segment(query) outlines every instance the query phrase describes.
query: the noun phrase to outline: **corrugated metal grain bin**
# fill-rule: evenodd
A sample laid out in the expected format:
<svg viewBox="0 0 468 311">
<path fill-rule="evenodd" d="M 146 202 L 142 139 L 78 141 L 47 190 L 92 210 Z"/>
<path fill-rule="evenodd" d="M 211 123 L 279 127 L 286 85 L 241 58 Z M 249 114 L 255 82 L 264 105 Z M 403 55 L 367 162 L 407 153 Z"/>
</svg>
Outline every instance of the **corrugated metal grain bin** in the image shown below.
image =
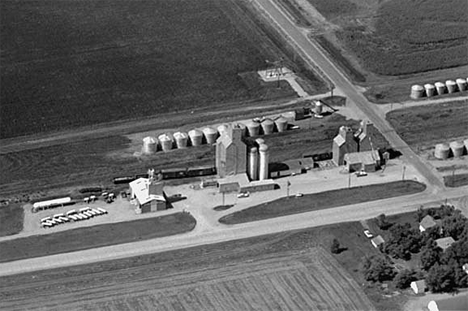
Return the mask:
<svg viewBox="0 0 468 311">
<path fill-rule="evenodd" d="M 288 126 L 288 120 L 281 115 L 280 117 L 275 120 L 275 122 L 278 132 L 283 132 L 287 130 Z"/>
<path fill-rule="evenodd" d="M 457 85 L 455 81 L 451 80 L 447 80 L 446 82 L 446 86 L 448 93 L 454 93 L 458 91 Z"/>
<path fill-rule="evenodd" d="M 459 157 L 463 156 L 465 147 L 463 143 L 464 142 L 459 141 L 455 141 L 450 143 L 450 148 L 454 157 Z"/>
<path fill-rule="evenodd" d="M 212 144 L 216 143 L 216 140 L 218 136 L 218 132 L 216 129 L 209 127 L 207 127 L 203 129 L 203 131 L 207 144 Z"/>
<path fill-rule="evenodd" d="M 191 144 L 193 146 L 198 146 L 202 145 L 203 141 L 203 132 L 197 129 L 194 129 L 190 131 L 189 130 L 188 134 L 190 138 Z"/>
<path fill-rule="evenodd" d="M 466 80 L 460 78 L 456 80 L 457 85 L 459 90 L 461 91 L 465 91 L 467 90 L 467 86 L 468 84 Z"/>
<path fill-rule="evenodd" d="M 254 137 L 260 135 L 260 125 L 258 122 L 251 120 L 246 124 L 246 125 L 248 132 L 248 133 L 250 137 Z"/>
<path fill-rule="evenodd" d="M 441 143 L 436 145 L 435 148 L 434 156 L 439 159 L 445 159 L 449 158 L 450 153 L 450 149 L 449 145 L 445 143 Z"/>
<path fill-rule="evenodd" d="M 268 135 L 273 133 L 274 131 L 275 124 L 274 121 L 268 118 L 264 120 L 263 121 L 261 124 L 263 131 L 264 135 Z"/>
<path fill-rule="evenodd" d="M 167 133 L 160 135 L 158 138 L 160 142 L 162 150 L 164 151 L 168 151 L 172 149 L 173 145 L 173 138 L 171 134 L 170 133 Z"/>
<path fill-rule="evenodd" d="M 425 84 L 424 86 L 427 98 L 428 97 L 432 97 L 432 96 L 436 95 L 436 90 L 434 85 L 432 84 Z"/>
<path fill-rule="evenodd" d="M 188 137 L 187 133 L 183 132 L 175 132 L 173 136 L 175 140 L 176 145 L 178 149 L 182 149 L 187 148 L 188 138 Z"/>
<path fill-rule="evenodd" d="M 145 154 L 153 154 L 157 152 L 158 145 L 158 141 L 156 138 L 149 136 L 144 138 L 143 137 L 143 142 L 142 153 Z"/>
<path fill-rule="evenodd" d="M 414 99 L 420 98 L 424 97 L 425 93 L 425 88 L 419 85 L 413 85 L 411 88 L 411 92 L 410 97 Z"/>
<path fill-rule="evenodd" d="M 437 82 L 434 84 L 438 95 L 442 95 L 446 93 L 446 85 L 444 83 L 440 82 Z"/>
</svg>

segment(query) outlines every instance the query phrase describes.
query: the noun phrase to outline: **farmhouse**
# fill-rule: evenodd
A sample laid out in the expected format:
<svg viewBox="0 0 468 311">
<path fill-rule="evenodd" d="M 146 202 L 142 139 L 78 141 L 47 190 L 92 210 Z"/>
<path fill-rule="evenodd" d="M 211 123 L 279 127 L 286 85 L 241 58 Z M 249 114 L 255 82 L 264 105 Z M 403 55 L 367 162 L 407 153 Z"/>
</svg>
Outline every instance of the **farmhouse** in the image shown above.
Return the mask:
<svg viewBox="0 0 468 311">
<path fill-rule="evenodd" d="M 410 286 L 416 294 L 424 293 L 425 292 L 427 288 L 426 285 L 425 280 L 417 280 L 419 281 L 415 281 L 411 282 Z"/>
<path fill-rule="evenodd" d="M 435 240 L 436 243 L 438 247 L 439 247 L 444 251 L 452 245 L 455 241 L 452 237 L 445 237 L 447 238 L 442 238 Z"/>
<path fill-rule="evenodd" d="M 371 240 L 372 245 L 376 248 L 377 248 L 385 242 L 382 236 L 379 235 L 377 236 L 372 239 Z"/>
<path fill-rule="evenodd" d="M 437 225 L 437 224 L 434 220 L 432 216 L 428 215 L 421 220 L 419 227 L 420 232 L 423 232 L 430 228 L 431 228 Z"/>
</svg>

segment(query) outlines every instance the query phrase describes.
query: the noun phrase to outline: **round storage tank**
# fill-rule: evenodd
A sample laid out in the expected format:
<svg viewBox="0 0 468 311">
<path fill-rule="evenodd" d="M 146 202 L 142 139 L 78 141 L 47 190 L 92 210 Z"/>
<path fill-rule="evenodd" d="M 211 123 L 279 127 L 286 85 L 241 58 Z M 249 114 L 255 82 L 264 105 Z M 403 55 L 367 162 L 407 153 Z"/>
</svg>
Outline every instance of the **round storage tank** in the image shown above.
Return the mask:
<svg viewBox="0 0 468 311">
<path fill-rule="evenodd" d="M 255 139 L 255 141 L 257 144 L 257 145 L 261 146 L 259 145 L 265 144 L 265 140 L 262 138 L 259 138 Z"/>
<path fill-rule="evenodd" d="M 216 143 L 216 140 L 218 136 L 218 132 L 214 128 L 208 127 L 207 127 L 203 129 L 203 131 L 207 144 L 212 144 Z"/>
<path fill-rule="evenodd" d="M 444 83 L 440 82 L 437 82 L 434 84 L 438 95 L 441 95 L 446 93 L 446 87 Z"/>
<path fill-rule="evenodd" d="M 142 153 L 145 154 L 152 154 L 156 153 L 158 145 L 158 141 L 156 138 L 149 136 L 144 138 L 143 137 L 143 142 Z"/>
<path fill-rule="evenodd" d="M 424 86 L 426 94 L 427 97 L 431 97 L 435 95 L 436 91 L 435 86 L 432 84 L 425 84 Z"/>
<path fill-rule="evenodd" d="M 268 135 L 273 133 L 274 131 L 275 124 L 274 121 L 268 118 L 261 123 L 261 124 L 264 135 Z"/>
<path fill-rule="evenodd" d="M 259 171 L 258 164 L 259 160 L 258 149 L 255 147 L 253 147 L 249 149 L 248 156 L 249 161 L 248 164 L 248 170 L 249 176 L 251 180 L 258 180 L 258 175 Z"/>
<path fill-rule="evenodd" d="M 320 115 L 323 113 L 323 105 L 320 101 L 316 101 L 315 104 L 315 114 Z"/>
<path fill-rule="evenodd" d="M 455 141 L 450 143 L 450 148 L 454 157 L 459 157 L 463 156 L 465 147 L 463 143 L 464 142 L 459 141 Z"/>
<path fill-rule="evenodd" d="M 258 122 L 251 120 L 246 125 L 248 132 L 249 136 L 252 137 L 258 136 L 260 133 L 260 125 Z"/>
<path fill-rule="evenodd" d="M 413 85 L 411 88 L 411 93 L 410 97 L 414 99 L 421 98 L 424 96 L 425 90 L 422 86 L 418 85 Z"/>
<path fill-rule="evenodd" d="M 173 136 L 177 147 L 178 149 L 182 149 L 187 148 L 188 139 L 188 135 L 184 132 L 175 132 Z"/>
<path fill-rule="evenodd" d="M 275 120 L 275 122 L 278 132 L 283 132 L 287 130 L 288 126 L 288 120 L 281 115 L 280 117 Z"/>
<path fill-rule="evenodd" d="M 220 136 L 221 136 L 228 131 L 228 130 L 230 126 L 229 124 L 222 124 L 217 127 L 217 131 L 218 131 Z"/>
<path fill-rule="evenodd" d="M 198 146 L 202 145 L 203 141 L 203 132 L 197 129 L 195 129 L 190 131 L 189 130 L 188 134 L 190 138 L 191 144 L 193 146 Z"/>
<path fill-rule="evenodd" d="M 448 144 L 443 143 L 441 144 L 437 144 L 435 147 L 435 149 L 434 156 L 439 159 L 446 159 L 449 157 L 450 153 L 450 148 Z"/>
<path fill-rule="evenodd" d="M 447 80 L 446 83 L 446 85 L 448 93 L 453 93 L 458 91 L 456 82 L 452 80 Z"/>
<path fill-rule="evenodd" d="M 462 79 L 461 80 L 460 78 L 456 80 L 456 83 L 458 87 L 459 91 L 465 91 L 467 90 L 467 86 L 468 84 L 466 80 Z"/>
<path fill-rule="evenodd" d="M 264 180 L 269 178 L 269 168 L 268 170 L 269 164 L 269 149 L 267 145 L 263 144 L 262 143 L 259 147 L 259 180 Z"/>
<path fill-rule="evenodd" d="M 161 149 L 164 151 L 168 151 L 172 149 L 173 145 L 173 138 L 171 134 L 167 133 L 165 134 L 163 134 L 158 137 L 159 140 L 161 145 Z"/>
</svg>

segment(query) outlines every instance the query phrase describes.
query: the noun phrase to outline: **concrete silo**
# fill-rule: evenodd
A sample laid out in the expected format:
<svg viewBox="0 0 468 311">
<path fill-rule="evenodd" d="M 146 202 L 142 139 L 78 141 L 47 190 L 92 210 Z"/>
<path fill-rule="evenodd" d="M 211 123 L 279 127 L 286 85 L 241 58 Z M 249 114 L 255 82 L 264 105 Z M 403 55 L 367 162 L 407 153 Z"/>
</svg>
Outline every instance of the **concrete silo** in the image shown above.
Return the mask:
<svg viewBox="0 0 468 311">
<path fill-rule="evenodd" d="M 440 143 L 442 144 L 437 144 L 435 147 L 434 156 L 438 159 L 445 159 L 449 158 L 450 153 L 450 149 L 449 145 L 445 143 Z"/>
<path fill-rule="evenodd" d="M 212 144 L 216 143 L 216 140 L 218 136 L 218 132 L 216 129 L 209 127 L 207 127 L 203 129 L 203 133 L 205 137 L 206 142 L 211 145 Z"/>
<path fill-rule="evenodd" d="M 321 101 L 316 101 L 315 103 L 315 107 L 314 111 L 315 115 L 322 115 L 323 111 L 323 105 Z"/>
<path fill-rule="evenodd" d="M 427 98 L 428 97 L 432 97 L 432 96 L 436 95 L 436 90 L 434 85 L 432 84 L 425 84 L 424 86 Z"/>
<path fill-rule="evenodd" d="M 413 85 L 411 88 L 411 92 L 410 96 L 411 98 L 416 99 L 424 97 L 425 93 L 425 88 L 419 85 Z"/>
<path fill-rule="evenodd" d="M 468 84 L 466 80 L 460 78 L 459 77 L 456 81 L 459 91 L 465 91 L 467 90 L 467 86 Z"/>
<path fill-rule="evenodd" d="M 170 133 L 167 133 L 160 135 L 158 138 L 160 142 L 162 150 L 166 152 L 167 151 L 171 150 L 173 146 L 173 138 L 171 134 Z"/>
<path fill-rule="evenodd" d="M 182 149 L 187 148 L 188 138 L 188 137 L 187 133 L 183 132 L 177 132 L 173 135 L 176 145 L 176 146 L 178 149 Z"/>
<path fill-rule="evenodd" d="M 446 82 L 446 86 L 448 93 L 454 93 L 458 91 L 457 85 L 455 81 L 451 80 L 447 80 Z"/>
<path fill-rule="evenodd" d="M 446 93 L 446 85 L 444 83 L 440 82 L 437 82 L 434 84 L 438 95 L 442 95 Z"/>
<path fill-rule="evenodd" d="M 463 143 L 460 141 L 454 141 L 450 143 L 450 148 L 454 157 L 459 157 L 463 156 L 465 147 Z"/>
<path fill-rule="evenodd" d="M 145 154 L 152 154 L 156 153 L 158 145 L 158 141 L 156 138 L 149 136 L 144 138 L 143 137 L 143 142 L 142 153 Z"/>
<path fill-rule="evenodd" d="M 256 147 L 251 147 L 248 152 L 248 173 L 251 180 L 258 180 L 259 168 L 259 157 L 258 148 Z"/>
<path fill-rule="evenodd" d="M 259 146 L 263 144 L 265 144 L 265 140 L 262 138 L 259 138 L 255 139 L 256 144 Z"/>
<path fill-rule="evenodd" d="M 237 122 L 233 125 L 241 129 L 242 138 L 245 138 L 247 135 L 247 128 L 245 124 L 238 122 Z"/>
<path fill-rule="evenodd" d="M 203 141 L 203 132 L 197 129 L 194 129 L 188 132 L 188 133 L 190 140 L 192 146 L 198 146 L 202 145 Z"/>
<path fill-rule="evenodd" d="M 275 120 L 276 127 L 278 131 L 279 132 L 283 132 L 287 130 L 288 126 L 288 120 L 281 115 L 280 117 Z"/>
<path fill-rule="evenodd" d="M 259 147 L 259 180 L 264 180 L 269 178 L 269 168 L 268 170 L 269 162 L 269 149 L 267 145 L 262 143 Z"/>
<path fill-rule="evenodd" d="M 217 127 L 218 134 L 219 132 L 219 136 L 221 136 L 229 130 L 230 126 L 229 124 L 222 124 Z"/>
<path fill-rule="evenodd" d="M 250 137 L 254 137 L 260 135 L 260 125 L 258 122 L 251 120 L 246 125 L 248 132 L 248 133 Z"/>
<path fill-rule="evenodd" d="M 263 132 L 264 135 L 269 135 L 273 133 L 274 131 L 275 124 L 274 121 L 268 118 L 261 123 L 261 125 Z"/>
</svg>

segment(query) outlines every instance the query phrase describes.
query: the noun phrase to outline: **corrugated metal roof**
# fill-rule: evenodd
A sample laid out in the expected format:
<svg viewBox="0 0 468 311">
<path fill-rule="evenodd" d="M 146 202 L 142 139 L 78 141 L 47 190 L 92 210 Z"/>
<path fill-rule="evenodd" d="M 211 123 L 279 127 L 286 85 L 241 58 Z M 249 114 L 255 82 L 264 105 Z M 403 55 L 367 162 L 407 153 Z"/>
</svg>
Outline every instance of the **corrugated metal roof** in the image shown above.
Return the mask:
<svg viewBox="0 0 468 311">
<path fill-rule="evenodd" d="M 339 135 L 334 138 L 334 142 L 339 146 L 341 146 L 346 142 L 345 138 L 340 135 Z"/>
<path fill-rule="evenodd" d="M 378 161 L 380 157 L 378 151 L 376 150 L 372 150 L 370 151 L 358 152 L 345 154 L 344 159 L 348 164 L 362 163 L 365 164 L 375 164 L 377 160 Z"/>
<path fill-rule="evenodd" d="M 142 205 L 151 201 L 155 200 L 162 201 L 166 201 L 164 197 L 165 196 L 160 195 L 150 194 L 149 191 L 149 187 L 151 183 L 149 179 L 144 178 L 140 178 L 128 184 L 130 186 L 140 205 Z"/>
</svg>

